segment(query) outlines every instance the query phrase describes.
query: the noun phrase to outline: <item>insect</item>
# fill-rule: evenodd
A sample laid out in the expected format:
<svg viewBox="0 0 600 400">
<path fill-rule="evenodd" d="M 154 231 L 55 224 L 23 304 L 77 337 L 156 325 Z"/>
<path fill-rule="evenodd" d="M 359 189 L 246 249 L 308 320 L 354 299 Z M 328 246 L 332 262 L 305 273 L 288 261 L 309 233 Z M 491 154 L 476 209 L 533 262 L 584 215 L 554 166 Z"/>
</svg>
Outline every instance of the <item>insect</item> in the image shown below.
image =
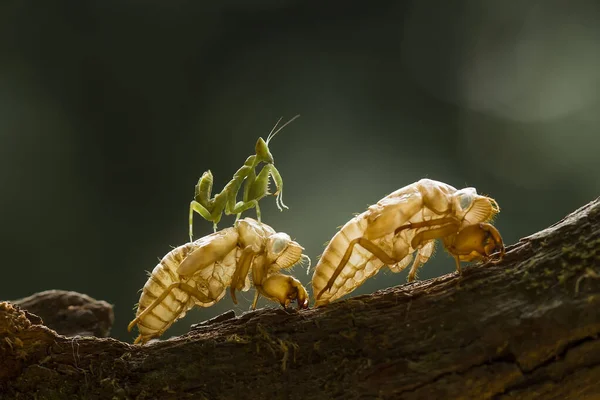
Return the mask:
<svg viewBox="0 0 600 400">
<path fill-rule="evenodd" d="M 458 190 L 448 184 L 428 179 L 423 179 L 390 194 L 345 224 L 329 243 L 315 268 L 312 283 L 316 306 L 324 305 L 353 291 L 367 279 L 376 274 L 383 265 L 387 265 L 392 272 L 400 272 L 413 261 L 408 277 L 408 281 L 414 280 L 419 267 L 429 260 L 434 251 L 436 238 L 441 240 L 445 248 L 455 259 L 457 272 L 461 273 L 460 262 L 486 260 L 497 251 L 504 256 L 503 241 L 497 229 L 489 223 L 500 210 L 495 200 L 477 193 L 475 188 L 470 187 Z"/>
<path fill-rule="evenodd" d="M 269 134 L 266 140 L 259 138 L 255 146 L 255 154 L 248 157 L 243 166 L 236 171 L 231 181 L 225 185 L 222 191 L 211 198 L 213 176 L 210 170 L 204 172 L 195 187 L 194 200 L 190 202 L 189 217 L 189 230 L 190 242 L 193 241 L 193 216 L 195 212 L 201 215 L 204 219 L 213 222 L 213 230 L 217 232 L 217 226 L 222 216 L 223 212 L 227 215 L 236 214 L 236 221 L 240 218 L 241 213 L 251 208 L 256 208 L 257 219 L 260 223 L 261 215 L 258 202 L 269 194 L 269 178 L 272 177 L 276 186 L 276 204 L 279 210 L 289 209 L 282 201 L 283 181 L 281 175 L 274 165 L 274 159 L 268 147 L 270 141 L 286 126 L 299 117 L 298 114 L 275 131 L 281 119 L 280 118 Z M 243 184 L 243 200 L 237 203 L 237 195 Z M 262 163 L 266 164 L 257 175 L 254 169 Z"/>
<path fill-rule="evenodd" d="M 298 280 L 291 276 L 283 275 L 280 271 L 291 267 L 307 256 L 302 254 L 303 248 L 285 233 L 277 233 L 269 226 L 250 218 L 245 218 L 238 221 L 235 225 L 178 247 L 166 254 L 150 275 L 142 291 L 135 319 L 128 326 L 129 332 L 137 324 L 140 334 L 134 343 L 144 342 L 161 335 L 177 320 L 181 318 L 195 305 L 208 308 L 223 298 L 228 286 L 233 300 L 237 304 L 235 290 L 247 291 L 250 287 L 250 274 L 256 291 L 252 306 L 254 310 L 260 295 L 279 303 L 286 309 L 296 299 L 299 309 L 308 307 L 309 296 L 306 290 Z"/>
</svg>

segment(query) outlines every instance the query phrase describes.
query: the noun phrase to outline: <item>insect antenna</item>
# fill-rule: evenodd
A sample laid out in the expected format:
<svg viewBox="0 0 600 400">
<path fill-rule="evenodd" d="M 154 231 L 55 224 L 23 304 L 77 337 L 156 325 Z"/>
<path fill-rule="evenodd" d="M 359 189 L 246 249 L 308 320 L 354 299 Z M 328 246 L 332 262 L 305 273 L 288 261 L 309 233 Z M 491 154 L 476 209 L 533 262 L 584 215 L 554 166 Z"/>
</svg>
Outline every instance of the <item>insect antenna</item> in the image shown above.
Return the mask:
<svg viewBox="0 0 600 400">
<path fill-rule="evenodd" d="M 302 265 L 305 259 L 307 260 L 307 274 L 308 276 L 310 271 L 311 265 L 311 260 L 309 256 L 304 254 L 302 254 L 301 257 L 301 263 Z"/>
<path fill-rule="evenodd" d="M 267 138 L 266 141 L 267 147 L 269 143 L 277 133 L 278 133 L 284 128 L 300 116 L 301 115 L 296 115 L 276 130 L 277 126 L 281 120 L 282 118 L 283 117 L 280 118 L 272 129 Z"/>
</svg>

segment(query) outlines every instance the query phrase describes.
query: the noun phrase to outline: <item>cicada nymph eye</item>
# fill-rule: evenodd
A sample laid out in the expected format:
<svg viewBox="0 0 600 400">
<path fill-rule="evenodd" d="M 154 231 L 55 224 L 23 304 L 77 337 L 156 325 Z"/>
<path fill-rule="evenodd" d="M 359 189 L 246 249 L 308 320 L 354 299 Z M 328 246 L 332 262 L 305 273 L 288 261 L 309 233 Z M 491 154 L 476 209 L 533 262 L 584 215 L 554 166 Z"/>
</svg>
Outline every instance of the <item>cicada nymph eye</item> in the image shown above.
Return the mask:
<svg viewBox="0 0 600 400">
<path fill-rule="evenodd" d="M 282 233 L 276 233 L 270 237 L 267 246 L 267 251 L 275 255 L 279 255 L 283 251 L 285 250 L 291 241 L 291 239 L 288 234 Z"/>
<path fill-rule="evenodd" d="M 462 193 L 458 198 L 459 203 L 461 210 L 468 210 L 471 205 L 473 201 L 473 197 L 468 193 Z"/>
</svg>

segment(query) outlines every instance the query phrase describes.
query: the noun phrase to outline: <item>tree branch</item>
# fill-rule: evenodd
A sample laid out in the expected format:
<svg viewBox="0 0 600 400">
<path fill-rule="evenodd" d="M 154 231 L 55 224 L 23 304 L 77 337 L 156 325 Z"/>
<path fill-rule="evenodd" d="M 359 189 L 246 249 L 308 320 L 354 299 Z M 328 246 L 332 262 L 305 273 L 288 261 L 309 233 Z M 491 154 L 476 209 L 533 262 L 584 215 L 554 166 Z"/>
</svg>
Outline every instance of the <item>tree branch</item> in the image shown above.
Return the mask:
<svg viewBox="0 0 600 400">
<path fill-rule="evenodd" d="M 12 302 L 12 303 L 27 311 L 41 317 L 43 324 L 64 336 L 86 336 L 107 337 L 114 322 L 114 315 L 112 306 L 106 302 L 96 300 L 86 295 L 71 291 L 49 290 Z"/>
<path fill-rule="evenodd" d="M 389 398 L 415 399 L 426 398 L 503 398 L 574 399 L 597 398 L 600 394 L 600 278 L 600 203 L 599 198 L 554 225 L 507 248 L 508 252 L 502 263 L 475 265 L 465 269 L 461 278 L 452 273 L 432 280 L 411 283 L 301 312 L 288 313 L 277 309 L 263 309 L 236 317 L 230 313 L 192 328 L 188 335 L 137 347 L 112 339 L 62 337 L 39 323 L 39 319 L 8 303 L 0 303 L 0 389 L 7 398 L 30 398 L 34 393 L 40 398 L 207 398 L 211 399 L 252 398 L 328 399 Z"/>
</svg>

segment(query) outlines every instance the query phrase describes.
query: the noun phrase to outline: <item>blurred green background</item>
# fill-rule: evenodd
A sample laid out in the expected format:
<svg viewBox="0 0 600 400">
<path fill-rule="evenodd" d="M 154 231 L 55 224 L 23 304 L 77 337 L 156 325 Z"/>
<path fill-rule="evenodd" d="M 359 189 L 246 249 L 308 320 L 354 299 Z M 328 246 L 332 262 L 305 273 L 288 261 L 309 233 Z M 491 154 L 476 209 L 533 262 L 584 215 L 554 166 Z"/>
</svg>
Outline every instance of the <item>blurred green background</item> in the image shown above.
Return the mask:
<svg viewBox="0 0 600 400">
<path fill-rule="evenodd" d="M 77 1 L 32 2 L 7 0 L 0 5 L 0 150 L 2 275 L 0 279 L 0 299 L 15 299 L 48 289 L 76 290 L 113 303 L 116 317 L 112 336 L 129 341 L 136 335 L 125 332 L 147 273 L 170 248 L 187 242 L 187 214 L 195 183 L 203 171 L 212 169 L 216 187 L 219 191 L 252 152 L 257 137 L 265 137 L 279 117 L 302 116 L 279 134 L 270 146 L 285 183 L 284 199 L 290 209 L 280 214 L 272 197 L 261 201 L 264 221 L 300 241 L 314 262 L 339 226 L 387 194 L 426 176 L 458 187 L 471 186 L 495 198 L 503 209 L 495 222 L 508 245 L 551 224 L 600 194 L 599 165 L 600 5 L 595 1 L 390 1 L 368 2 L 245 1 L 197 2 Z M 229 296 L 210 309 L 195 309 L 168 331 L 164 338 L 187 332 L 190 325 L 234 308 L 238 314 L 247 310 L 254 294 L 250 290 L 235 307 Z M 406 272 L 396 275 L 385 270 L 354 292 L 353 296 L 406 282 Z M 454 261 L 438 249 L 437 256 L 420 271 L 423 280 L 454 271 Z M 211 224 L 196 217 L 196 238 L 212 232 Z M 307 285 L 310 278 L 300 266 L 292 272 Z M 230 225 L 234 218 L 226 217 L 219 227 Z"/>
</svg>

